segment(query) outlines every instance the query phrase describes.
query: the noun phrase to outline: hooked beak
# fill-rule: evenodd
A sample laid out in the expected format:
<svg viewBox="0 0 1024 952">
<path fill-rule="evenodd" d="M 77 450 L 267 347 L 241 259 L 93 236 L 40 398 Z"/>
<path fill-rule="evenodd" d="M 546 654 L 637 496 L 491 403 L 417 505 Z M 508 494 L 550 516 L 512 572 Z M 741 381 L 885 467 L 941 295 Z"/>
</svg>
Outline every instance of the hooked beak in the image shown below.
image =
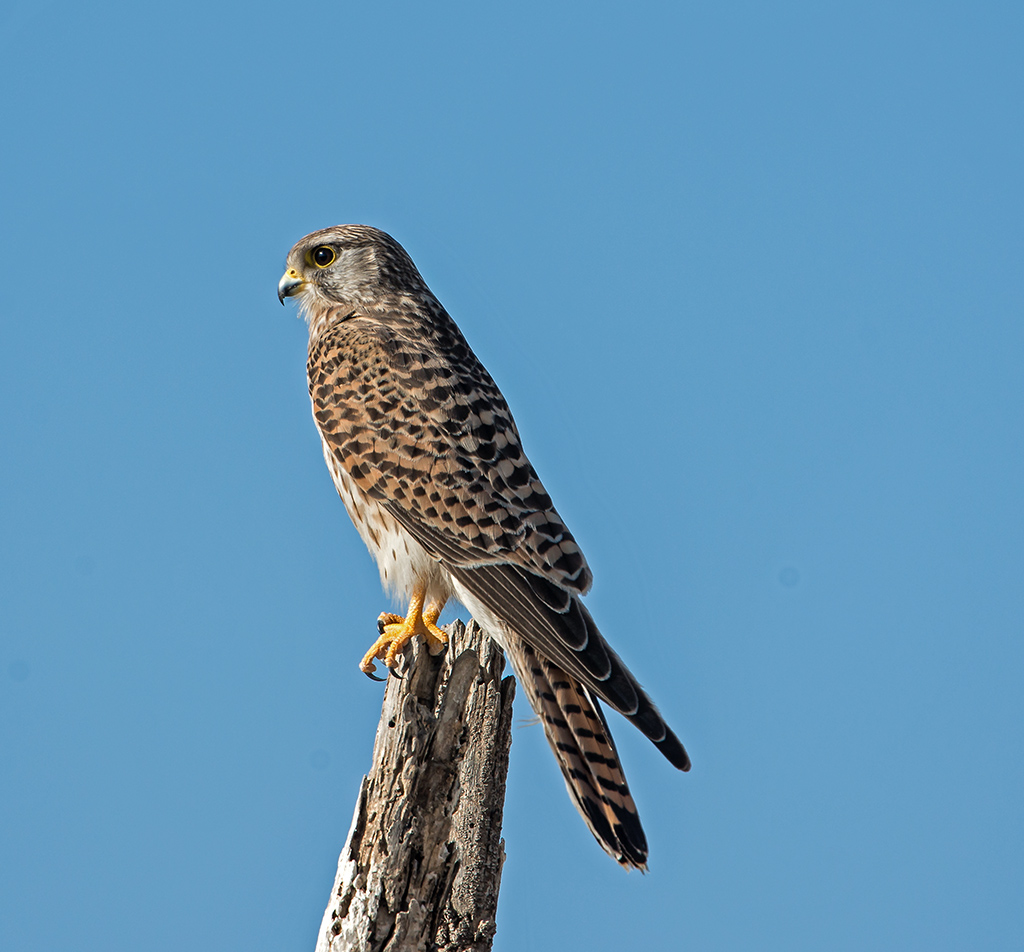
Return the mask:
<svg viewBox="0 0 1024 952">
<path fill-rule="evenodd" d="M 278 298 L 283 306 L 285 298 L 296 295 L 304 288 L 306 283 L 294 268 L 290 268 L 285 273 L 280 280 L 278 286 Z"/>
</svg>

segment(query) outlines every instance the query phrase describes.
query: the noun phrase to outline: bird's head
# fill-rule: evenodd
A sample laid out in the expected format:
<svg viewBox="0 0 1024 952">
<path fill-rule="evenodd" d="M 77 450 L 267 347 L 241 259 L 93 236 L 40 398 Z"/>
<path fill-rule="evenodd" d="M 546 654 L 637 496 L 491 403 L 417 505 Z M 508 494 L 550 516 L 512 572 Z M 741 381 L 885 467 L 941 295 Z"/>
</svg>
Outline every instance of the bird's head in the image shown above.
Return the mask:
<svg viewBox="0 0 1024 952">
<path fill-rule="evenodd" d="M 341 225 L 315 232 L 298 241 L 288 254 L 285 272 L 278 284 L 278 297 L 283 305 L 285 297 L 297 297 L 305 314 L 340 305 L 358 305 L 371 303 L 394 294 L 409 294 L 425 290 L 425 284 L 405 250 L 390 236 L 370 226 L 358 225 Z"/>
</svg>

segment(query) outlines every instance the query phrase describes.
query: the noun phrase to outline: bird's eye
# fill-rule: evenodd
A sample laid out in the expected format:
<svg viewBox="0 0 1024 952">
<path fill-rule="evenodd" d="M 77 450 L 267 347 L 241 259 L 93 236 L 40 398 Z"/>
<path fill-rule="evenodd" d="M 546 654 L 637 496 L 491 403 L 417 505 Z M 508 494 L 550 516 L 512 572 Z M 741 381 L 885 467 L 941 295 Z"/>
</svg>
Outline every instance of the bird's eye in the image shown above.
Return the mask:
<svg viewBox="0 0 1024 952">
<path fill-rule="evenodd" d="M 319 268 L 326 268 L 336 260 L 336 252 L 329 246 L 319 246 L 311 252 L 311 260 L 314 265 Z"/>
</svg>

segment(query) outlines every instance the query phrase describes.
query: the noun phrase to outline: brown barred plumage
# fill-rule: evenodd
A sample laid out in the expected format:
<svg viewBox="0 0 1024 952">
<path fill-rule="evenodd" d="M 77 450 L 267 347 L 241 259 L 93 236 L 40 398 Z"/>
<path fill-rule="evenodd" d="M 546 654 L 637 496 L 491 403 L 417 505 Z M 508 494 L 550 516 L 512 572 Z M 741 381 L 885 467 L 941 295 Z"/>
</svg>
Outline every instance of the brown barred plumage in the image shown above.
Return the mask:
<svg viewBox="0 0 1024 952">
<path fill-rule="evenodd" d="M 580 599 L 593 579 L 580 548 L 558 514 L 525 453 L 506 401 L 400 245 L 388 236 L 367 226 L 347 225 L 316 232 L 299 241 L 290 253 L 278 296 L 297 296 L 310 328 L 308 374 L 313 413 L 333 480 L 355 525 L 377 561 L 387 590 L 413 599 L 415 608 L 401 624 L 392 622 L 363 663 L 366 671 L 394 645 L 432 625 L 423 606 L 457 598 L 501 643 L 542 722 L 573 799 L 601 846 L 623 865 L 644 868 L 648 847 L 597 697 L 634 722 L 678 769 L 690 769 L 686 751 L 633 677 L 601 635 Z"/>
<path fill-rule="evenodd" d="M 510 646 L 509 655 L 530 702 L 543 724 L 546 736 L 559 764 L 570 796 L 597 840 L 611 856 L 624 865 L 644 868 L 647 855 L 646 839 L 607 724 L 597 702 L 586 688 L 555 665 L 538 655 L 526 642 L 519 640 Z"/>
</svg>

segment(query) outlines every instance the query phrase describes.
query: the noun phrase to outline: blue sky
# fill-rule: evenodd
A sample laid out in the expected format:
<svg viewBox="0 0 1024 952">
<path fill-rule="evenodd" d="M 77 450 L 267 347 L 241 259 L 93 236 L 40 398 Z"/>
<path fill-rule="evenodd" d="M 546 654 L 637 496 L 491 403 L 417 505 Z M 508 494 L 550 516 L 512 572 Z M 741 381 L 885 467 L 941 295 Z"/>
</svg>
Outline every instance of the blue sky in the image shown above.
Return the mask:
<svg viewBox="0 0 1024 952">
<path fill-rule="evenodd" d="M 601 853 L 572 809 L 540 731 L 520 707 L 508 791 L 497 949 L 1006 949 L 1024 945 L 1023 453 L 1024 137 L 1020 4 L 544 4 L 179 4 L 164 8 L 56 3 L 11 7 L 1 16 L 4 149 L 0 153 L 0 234 L 6 271 L 0 354 L 0 947 L 17 952 L 68 940 L 85 950 L 312 949 L 373 737 L 382 691 L 356 670 L 384 604 L 375 569 L 333 492 L 310 417 L 304 376 L 305 328 L 274 296 L 286 252 L 302 234 L 343 221 L 376 224 L 401 240 L 506 394 L 535 465 L 595 569 L 591 611 L 690 748 L 695 768 L 680 776 L 621 718 L 612 723 L 651 844 L 651 873 L 627 876 Z"/>
</svg>

